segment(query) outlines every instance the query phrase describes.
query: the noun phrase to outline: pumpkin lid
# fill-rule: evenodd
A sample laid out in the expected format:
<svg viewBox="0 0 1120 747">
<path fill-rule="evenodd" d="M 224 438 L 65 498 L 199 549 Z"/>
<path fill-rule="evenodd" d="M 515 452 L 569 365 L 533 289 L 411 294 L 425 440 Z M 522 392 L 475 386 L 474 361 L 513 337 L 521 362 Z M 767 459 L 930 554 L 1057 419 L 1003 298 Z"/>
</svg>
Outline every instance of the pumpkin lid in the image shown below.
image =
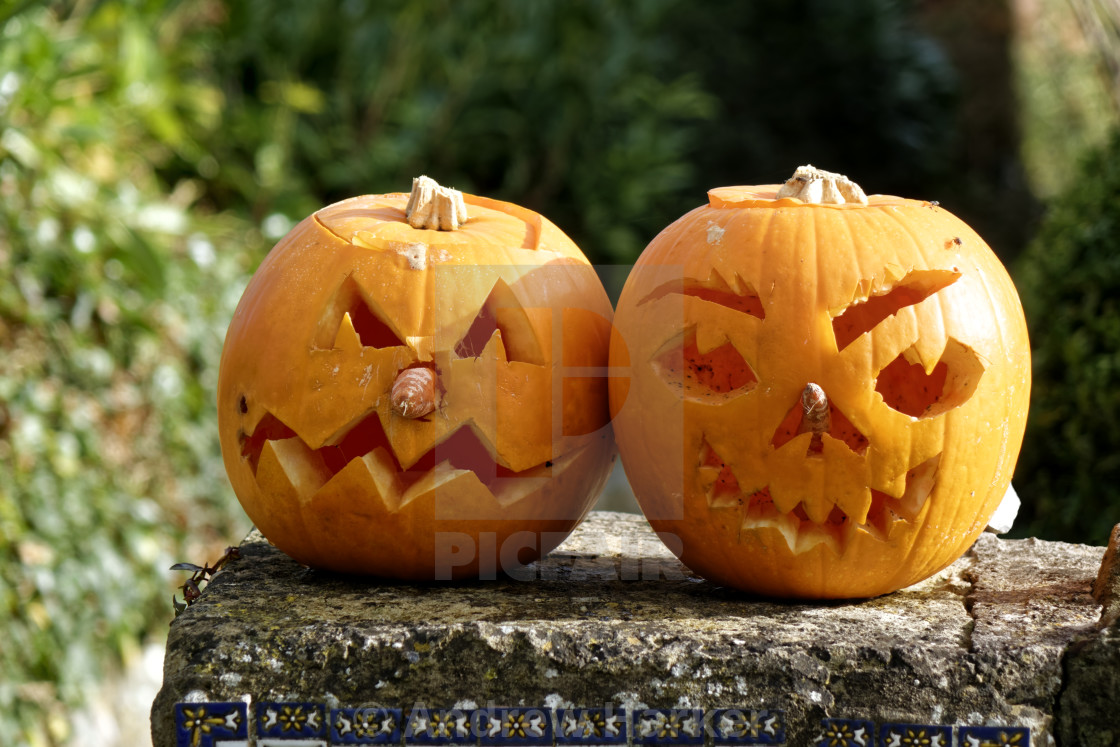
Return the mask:
<svg viewBox="0 0 1120 747">
<path fill-rule="evenodd" d="M 464 246 L 496 246 L 534 250 L 547 248 L 544 234 L 548 230 L 539 214 L 514 204 L 468 194 L 444 187 L 426 176 L 414 178 L 412 192 L 354 197 L 324 208 L 315 213 L 315 219 L 326 229 L 341 239 L 357 246 L 379 249 L 389 244 L 402 245 L 422 244 L 429 248 Z"/>
</svg>

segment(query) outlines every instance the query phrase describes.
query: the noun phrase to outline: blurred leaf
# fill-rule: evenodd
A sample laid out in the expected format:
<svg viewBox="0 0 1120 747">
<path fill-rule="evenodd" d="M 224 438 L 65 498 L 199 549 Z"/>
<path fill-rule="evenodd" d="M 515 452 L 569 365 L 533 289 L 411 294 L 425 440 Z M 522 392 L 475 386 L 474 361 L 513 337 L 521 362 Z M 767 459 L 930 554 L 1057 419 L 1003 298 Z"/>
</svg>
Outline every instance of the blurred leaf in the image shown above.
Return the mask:
<svg viewBox="0 0 1120 747">
<path fill-rule="evenodd" d="M 1117 130 L 1108 144 L 1084 158 L 1073 185 L 1053 203 L 1039 232 L 1017 267 L 1016 278 L 1025 308 L 1032 342 L 1034 383 L 1026 437 L 1014 479 L 1025 488 L 1023 514 L 1017 533 L 1091 544 L 1106 544 L 1120 505 L 1120 355 L 1120 257 L 1114 244 L 1120 233 L 1120 134 Z"/>
<path fill-rule="evenodd" d="M 199 154 L 198 143 L 219 126 L 220 91 L 199 74 L 197 52 L 214 29 L 193 15 L 206 5 L 104 2 L 83 4 L 31 4 L 4 19 L 0 37 L 0 272 L 9 282 L 0 284 L 0 541 L 0 682 L 0 731 L 6 744 L 24 745 L 51 714 L 76 705 L 108 661 L 167 620 L 166 595 L 175 580 L 158 570 L 170 566 L 175 555 L 240 539 L 249 526 L 227 487 L 216 436 L 212 389 L 224 331 L 238 294 L 220 290 L 241 287 L 261 248 L 259 233 L 243 218 L 197 206 L 198 190 L 160 170 L 184 154 Z M 191 261 L 198 239 L 226 249 L 205 262 Z M 156 47 L 168 34 L 184 43 Z"/>
</svg>

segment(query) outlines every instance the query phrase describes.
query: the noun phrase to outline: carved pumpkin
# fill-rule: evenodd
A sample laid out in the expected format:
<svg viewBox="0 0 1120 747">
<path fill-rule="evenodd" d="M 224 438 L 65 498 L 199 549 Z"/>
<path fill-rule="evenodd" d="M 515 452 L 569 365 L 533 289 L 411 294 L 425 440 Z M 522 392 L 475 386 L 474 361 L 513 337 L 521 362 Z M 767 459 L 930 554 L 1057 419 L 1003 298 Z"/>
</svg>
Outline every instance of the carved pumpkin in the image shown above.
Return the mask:
<svg viewBox="0 0 1120 747">
<path fill-rule="evenodd" d="M 933 203 L 877 195 L 869 198 L 841 176 L 803 166 L 785 186 L 729 187 L 709 191 L 709 202 L 669 225 L 643 252 L 619 299 L 611 351 L 612 370 L 629 367 L 630 376 L 610 380 L 615 434 L 626 471 L 641 507 L 656 530 L 673 535 L 683 563 L 720 584 L 769 595 L 820 598 L 866 597 L 885 593 L 924 579 L 957 559 L 981 532 L 1007 490 L 1023 435 L 1030 388 L 1029 346 L 1020 302 L 1006 271 L 987 245 L 966 224 Z"/>
<path fill-rule="evenodd" d="M 602 285 L 580 250 L 551 222 L 519 206 L 445 190 L 422 176 L 411 193 L 356 197 L 324 208 L 300 223 L 270 252 L 248 285 L 229 328 L 221 362 L 218 399 L 220 435 L 226 469 L 240 502 L 261 532 L 282 550 L 306 566 L 414 580 L 487 575 L 531 561 L 559 543 L 593 505 L 614 460 L 603 371 L 608 353 L 611 308 Z"/>
</svg>

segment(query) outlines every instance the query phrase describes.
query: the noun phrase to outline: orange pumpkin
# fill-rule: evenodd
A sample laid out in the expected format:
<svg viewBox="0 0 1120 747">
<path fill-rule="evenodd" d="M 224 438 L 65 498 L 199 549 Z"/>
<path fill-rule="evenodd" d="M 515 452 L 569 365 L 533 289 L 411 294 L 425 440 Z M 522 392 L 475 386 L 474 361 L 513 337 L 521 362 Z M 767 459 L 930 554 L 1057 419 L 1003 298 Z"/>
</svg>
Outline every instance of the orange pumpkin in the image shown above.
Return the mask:
<svg viewBox="0 0 1120 747">
<path fill-rule="evenodd" d="M 623 463 L 640 505 L 656 531 L 673 535 L 682 561 L 696 572 L 721 584 L 773 596 L 821 598 L 865 597 L 886 593 L 924 579 L 959 558 L 984 528 L 1008 487 L 1023 435 L 1030 388 L 1030 354 L 1023 312 L 1011 280 L 993 252 L 973 230 L 935 203 L 877 195 L 869 198 L 841 176 L 803 166 L 786 185 L 729 187 L 709 191 L 709 202 L 669 225 L 643 252 L 622 293 L 616 312 L 611 367 L 629 367 L 630 377 L 610 380 L 614 427 Z"/>
<path fill-rule="evenodd" d="M 487 575 L 528 562 L 555 547 L 592 506 L 614 459 L 603 370 L 608 352 L 611 309 L 604 289 L 583 254 L 556 226 L 534 212 L 510 204 L 445 190 L 422 176 L 411 193 L 356 197 L 324 208 L 297 225 L 266 257 L 245 291 L 228 332 L 221 361 L 218 398 L 220 438 L 227 472 L 240 502 L 262 534 L 306 566 L 413 580 Z"/>
</svg>

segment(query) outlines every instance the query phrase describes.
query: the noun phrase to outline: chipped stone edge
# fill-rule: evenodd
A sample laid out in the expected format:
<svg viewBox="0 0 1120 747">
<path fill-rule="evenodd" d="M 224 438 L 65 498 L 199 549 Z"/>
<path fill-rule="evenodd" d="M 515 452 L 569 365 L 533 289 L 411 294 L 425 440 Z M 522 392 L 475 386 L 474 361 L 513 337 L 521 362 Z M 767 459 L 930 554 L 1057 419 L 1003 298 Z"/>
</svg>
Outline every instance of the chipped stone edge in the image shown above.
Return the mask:
<svg viewBox="0 0 1120 747">
<path fill-rule="evenodd" d="M 1111 532 L 1109 542 L 1104 554 L 1098 574 L 1092 585 L 1092 595 L 1102 607 L 1100 627 L 1105 628 L 1120 620 L 1120 524 L 1116 524 Z"/>
</svg>

